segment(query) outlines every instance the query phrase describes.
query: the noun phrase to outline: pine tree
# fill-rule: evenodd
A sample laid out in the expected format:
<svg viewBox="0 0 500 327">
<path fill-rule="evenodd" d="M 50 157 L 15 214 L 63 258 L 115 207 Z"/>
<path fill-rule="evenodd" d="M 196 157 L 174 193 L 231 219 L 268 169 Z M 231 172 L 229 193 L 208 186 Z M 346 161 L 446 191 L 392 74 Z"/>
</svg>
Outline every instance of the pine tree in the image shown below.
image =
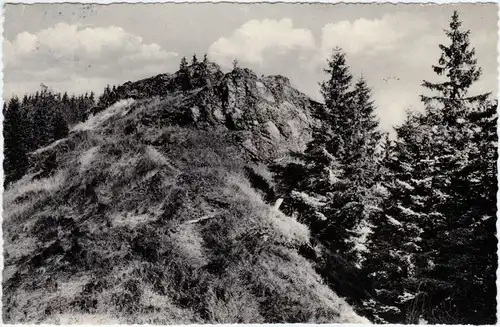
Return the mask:
<svg viewBox="0 0 500 327">
<path fill-rule="evenodd" d="M 184 56 L 181 60 L 180 66 L 180 70 L 182 71 L 187 69 L 188 66 L 187 61 L 185 57 Z"/>
<path fill-rule="evenodd" d="M 193 65 L 198 63 L 198 61 L 195 53 L 194 55 L 193 53 L 192 62 Z"/>
<path fill-rule="evenodd" d="M 473 96 L 467 96 L 467 92 L 474 82 L 478 80 L 481 74 L 481 70 L 477 65 L 477 60 L 475 57 L 475 49 L 470 47 L 470 31 L 461 31 L 462 22 L 459 19 L 458 11 L 454 11 L 449 26 L 450 29 L 445 31 L 446 35 L 450 40 L 452 44 L 446 45 L 439 44 L 442 53 L 437 65 L 432 66 L 435 73 L 440 76 L 446 76 L 446 81 L 439 83 L 433 83 L 425 80 L 422 85 L 426 88 L 437 93 L 437 95 L 429 96 L 421 95 L 421 99 L 429 108 L 433 108 L 432 104 L 437 104 L 439 109 L 442 110 L 448 120 L 453 121 L 458 118 L 463 117 L 462 110 L 466 104 L 479 101 L 485 101 L 490 93 L 481 94 Z"/>
<path fill-rule="evenodd" d="M 21 105 L 19 100 L 17 97 L 13 97 L 9 102 L 8 106 L 4 106 L 4 168 L 5 176 L 4 185 L 6 186 L 22 177 L 25 173 L 28 167 L 27 144 L 27 137 L 25 127 L 25 117 L 21 110 Z"/>
<path fill-rule="evenodd" d="M 49 144 L 52 140 L 52 133 L 50 123 L 52 120 L 52 114 L 51 109 L 54 104 L 54 102 L 50 94 L 44 91 L 40 95 L 34 105 L 33 122 L 34 129 L 33 130 L 33 139 L 36 140 L 36 148 Z"/>
<path fill-rule="evenodd" d="M 89 97 L 89 102 L 90 100 L 92 104 L 95 104 L 95 94 L 92 90 Z"/>
<path fill-rule="evenodd" d="M 57 110 L 52 117 L 51 125 L 52 131 L 52 139 L 54 140 L 58 140 L 64 138 L 68 136 L 69 132 L 68 124 L 65 117 L 64 116 L 61 111 Z"/>
<path fill-rule="evenodd" d="M 371 96 L 371 92 L 367 85 L 365 80 L 361 77 L 356 84 L 353 91 L 353 105 L 350 130 L 349 128 L 350 135 L 349 136 L 347 152 L 344 158 L 347 166 L 346 171 L 346 175 L 350 179 L 357 182 L 358 185 L 369 186 L 373 185 L 376 178 L 377 164 L 375 157 L 377 147 L 381 139 L 381 135 L 378 126 L 378 121 L 375 114 L 375 108 Z"/>
<path fill-rule="evenodd" d="M 282 190 L 285 194 L 283 208 L 290 214 L 296 214 L 299 220 L 309 225 L 315 238 L 324 245 L 333 256 L 340 256 L 354 265 L 359 266 L 361 259 L 358 252 L 361 223 L 367 223 L 370 205 L 373 201 L 370 188 L 374 182 L 373 175 L 377 172 L 374 150 L 380 139 L 377 120 L 375 120 L 373 103 L 370 98 L 370 91 L 363 79 L 353 86 L 350 70 L 346 63 L 345 54 L 337 47 L 328 61 L 328 68 L 324 70 L 329 78 L 320 84 L 326 105 L 319 107 L 316 116 L 322 123 L 313 133 L 313 138 L 303 153 L 295 154 L 296 161 L 278 170 L 278 179 L 282 180 Z"/>
<path fill-rule="evenodd" d="M 177 78 L 179 84 L 180 84 L 181 88 L 184 92 L 190 90 L 192 87 L 192 83 L 189 69 L 187 61 L 185 57 L 184 56 L 181 60 L 179 72 L 178 71 Z"/>
</svg>

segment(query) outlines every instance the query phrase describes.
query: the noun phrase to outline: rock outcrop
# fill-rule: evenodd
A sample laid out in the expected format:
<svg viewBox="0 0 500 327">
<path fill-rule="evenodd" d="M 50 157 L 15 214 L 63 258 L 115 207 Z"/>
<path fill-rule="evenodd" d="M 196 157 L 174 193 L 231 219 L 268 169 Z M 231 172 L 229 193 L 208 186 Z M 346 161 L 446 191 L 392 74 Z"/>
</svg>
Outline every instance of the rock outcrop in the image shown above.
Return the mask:
<svg viewBox="0 0 500 327">
<path fill-rule="evenodd" d="M 321 104 L 311 99 L 304 94 L 292 87 L 288 78 L 281 76 L 264 76 L 260 78 L 249 69 L 236 68 L 224 75 L 215 63 L 198 63 L 188 67 L 191 87 L 183 90 L 179 72 L 172 74 L 164 74 L 132 83 L 128 82 L 117 88 L 118 99 L 134 98 L 139 99 L 156 97 L 160 99 L 175 98 L 176 104 L 163 107 L 165 112 L 150 112 L 149 119 L 182 125 L 190 125 L 198 127 L 224 128 L 237 134 L 246 150 L 257 158 L 264 160 L 274 158 L 291 150 L 301 150 L 310 139 L 312 128 L 318 123 L 313 114 Z"/>
</svg>

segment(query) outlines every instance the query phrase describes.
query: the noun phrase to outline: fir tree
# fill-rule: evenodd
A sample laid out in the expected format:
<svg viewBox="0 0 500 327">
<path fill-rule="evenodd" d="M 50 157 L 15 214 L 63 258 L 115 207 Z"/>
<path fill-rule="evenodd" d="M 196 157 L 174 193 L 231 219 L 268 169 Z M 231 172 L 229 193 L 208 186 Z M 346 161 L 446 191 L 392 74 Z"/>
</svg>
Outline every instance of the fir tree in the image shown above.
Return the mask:
<svg viewBox="0 0 500 327">
<path fill-rule="evenodd" d="M 177 75 L 178 82 L 180 85 L 182 90 L 185 91 L 190 90 L 192 87 L 192 83 L 187 61 L 185 57 L 184 56 L 181 60 L 180 67 L 179 71 Z"/>
<path fill-rule="evenodd" d="M 441 142 L 447 144 L 449 148 L 447 156 L 441 159 L 433 178 L 435 188 L 440 192 L 434 198 L 436 216 L 424 228 L 425 247 L 420 259 L 423 263 L 432 261 L 432 265 L 423 265 L 418 277 L 425 282 L 422 288 L 429 298 L 433 313 L 431 321 L 435 323 L 475 323 L 490 324 L 495 322 L 495 273 L 497 264 L 495 228 L 497 181 L 496 164 L 497 160 L 496 105 L 481 105 L 482 109 L 468 114 L 465 124 L 468 128 L 442 128 L 450 131 Z M 457 137 L 451 138 L 448 134 L 465 134 L 460 137 L 469 139 L 467 144 L 457 147 L 454 141 Z"/>
<path fill-rule="evenodd" d="M 422 85 L 426 88 L 438 94 L 431 96 L 421 95 L 421 99 L 429 108 L 433 108 L 432 104 L 437 104 L 440 109 L 442 109 L 449 120 L 454 120 L 460 116 L 462 107 L 472 102 L 483 101 L 489 96 L 489 93 L 472 96 L 468 96 L 467 92 L 474 82 L 478 80 L 481 74 L 481 70 L 477 65 L 477 60 L 475 57 L 475 49 L 471 48 L 469 38 L 470 34 L 470 30 L 464 31 L 460 30 L 462 23 L 459 19 L 458 11 L 454 11 L 449 26 L 449 30 L 445 31 L 446 35 L 450 40 L 452 44 L 446 45 L 440 44 L 439 46 L 442 52 L 437 65 L 432 66 L 433 70 L 437 75 L 446 77 L 446 81 L 439 83 L 433 83 L 425 80 Z"/>
<path fill-rule="evenodd" d="M 9 102 L 8 106 L 4 106 L 4 154 L 5 158 L 4 163 L 4 168 L 5 176 L 4 185 L 6 186 L 22 177 L 25 173 L 28 167 L 27 146 L 27 137 L 25 127 L 25 117 L 22 112 L 21 107 L 21 103 L 17 97 L 13 97 Z"/>
<path fill-rule="evenodd" d="M 68 102 L 69 104 L 69 98 L 67 92 L 65 92 L 62 97 L 62 103 L 66 105 Z"/>
<path fill-rule="evenodd" d="M 188 66 L 187 61 L 185 57 L 184 56 L 181 60 L 180 65 L 180 69 L 181 71 L 186 70 Z"/>
<path fill-rule="evenodd" d="M 36 147 L 44 146 L 52 142 L 52 133 L 50 124 L 52 120 L 52 114 L 51 110 L 54 104 L 54 100 L 51 95 L 46 92 L 42 92 L 39 97 L 34 106 L 35 111 L 33 115 L 33 123 L 34 127 L 33 134 L 34 138 L 37 142 Z"/>
<path fill-rule="evenodd" d="M 375 108 L 371 99 L 371 92 L 367 85 L 365 80 L 361 77 L 356 84 L 353 91 L 353 96 L 351 124 L 350 128 L 346 131 L 352 135 L 348 135 L 350 138 L 345 156 L 346 167 L 346 176 L 360 185 L 371 186 L 376 178 L 377 164 L 375 157 L 377 147 L 380 143 L 381 137 L 378 127 L 378 121 L 375 114 Z"/>
<path fill-rule="evenodd" d="M 313 138 L 303 153 L 295 154 L 297 162 L 290 164 L 279 172 L 279 178 L 284 181 L 283 186 L 286 191 L 284 208 L 292 215 L 295 211 L 299 220 L 309 225 L 315 237 L 333 253 L 342 256 L 348 260 L 360 260 L 359 253 L 353 252 L 358 236 L 359 225 L 369 216 L 368 204 L 372 202 L 370 188 L 374 181 L 373 175 L 377 172 L 374 155 L 375 145 L 379 142 L 380 136 L 369 89 L 363 79 L 353 86 L 350 70 L 346 63 L 345 54 L 337 47 L 328 61 L 328 68 L 324 70 L 329 78 L 320 84 L 325 103 L 316 113 L 316 117 L 321 121 L 321 125 L 313 132 Z M 298 177 L 290 177 L 294 173 Z"/>
<path fill-rule="evenodd" d="M 52 118 L 51 126 L 52 130 L 52 140 L 56 140 L 67 137 L 69 130 L 68 125 L 65 118 L 61 112 L 57 111 L 58 112 L 55 112 Z"/>
<path fill-rule="evenodd" d="M 90 93 L 89 100 L 93 105 L 95 102 L 95 94 L 92 90 Z"/>
</svg>

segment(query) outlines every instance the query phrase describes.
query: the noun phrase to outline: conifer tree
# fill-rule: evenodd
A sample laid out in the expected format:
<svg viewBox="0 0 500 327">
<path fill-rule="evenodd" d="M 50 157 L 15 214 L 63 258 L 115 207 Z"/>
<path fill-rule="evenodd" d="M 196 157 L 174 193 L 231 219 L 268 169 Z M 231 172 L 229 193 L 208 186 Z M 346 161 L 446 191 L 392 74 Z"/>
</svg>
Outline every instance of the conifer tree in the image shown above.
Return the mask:
<svg viewBox="0 0 500 327">
<path fill-rule="evenodd" d="M 188 63 L 187 65 L 187 61 L 185 57 L 184 56 L 181 60 L 180 65 L 180 69 L 181 71 L 187 69 Z"/>
<path fill-rule="evenodd" d="M 481 94 L 473 96 L 468 96 L 467 92 L 474 82 L 478 80 L 481 74 L 481 69 L 477 65 L 477 60 L 475 57 L 475 49 L 471 48 L 469 38 L 470 34 L 470 30 L 464 31 L 461 30 L 462 23 L 459 18 L 458 12 L 454 11 L 449 24 L 449 30 L 444 31 L 451 43 L 447 45 L 440 44 L 439 46 L 442 52 L 437 65 L 432 66 L 433 70 L 437 75 L 446 77 L 446 81 L 439 83 L 424 81 L 422 85 L 429 90 L 438 93 L 430 96 L 421 95 L 422 101 L 430 108 L 437 108 L 441 110 L 447 120 L 453 121 L 460 117 L 463 117 L 462 112 L 465 105 L 475 102 L 485 101 L 490 93 Z"/>
<path fill-rule="evenodd" d="M 64 116 L 61 111 L 57 110 L 52 117 L 51 125 L 52 131 L 52 136 L 53 140 L 56 140 L 67 137 L 69 132 L 68 124 L 65 117 Z"/>
<path fill-rule="evenodd" d="M 345 61 L 345 54 L 339 49 L 335 49 L 332 57 L 328 62 L 328 68 L 324 70 L 329 79 L 321 83 L 321 92 L 325 100 L 325 105 L 318 108 L 316 116 L 321 122 L 320 126 L 313 131 L 313 138 L 303 153 L 294 155 L 299 159 L 299 163 L 293 163 L 281 172 L 286 175 L 295 171 L 302 171 L 300 180 L 291 179 L 287 176 L 285 186 L 288 197 L 284 202 L 301 210 L 300 220 L 309 224 L 313 224 L 317 221 L 326 220 L 326 216 L 321 212 L 326 200 L 325 195 L 332 190 L 332 184 L 338 182 L 343 177 L 343 173 L 339 157 L 343 155 L 343 147 L 341 125 L 347 126 L 339 118 L 341 112 L 348 112 L 346 106 L 350 104 L 353 95 L 351 82 L 352 76 Z"/>
<path fill-rule="evenodd" d="M 184 56 L 181 60 L 180 67 L 177 77 L 182 90 L 185 91 L 190 90 L 192 87 L 190 72 L 189 70 L 187 61 L 185 57 Z"/>
<path fill-rule="evenodd" d="M 34 105 L 33 122 L 34 129 L 33 132 L 33 139 L 36 140 L 37 147 L 46 145 L 52 142 L 52 135 L 51 128 L 52 114 L 51 109 L 54 103 L 49 93 L 43 91 L 38 98 Z"/>
<path fill-rule="evenodd" d="M 374 146 L 380 139 L 369 89 L 362 78 L 354 87 L 350 70 L 346 63 L 345 56 L 341 49 L 336 48 L 328 62 L 328 67 L 324 70 L 328 77 L 326 81 L 320 83 L 321 91 L 325 100 L 325 105 L 319 108 L 316 114 L 322 125 L 313 132 L 313 138 L 303 153 L 295 154 L 297 161 L 280 170 L 278 178 L 285 181 L 282 186 L 285 194 L 284 207 L 291 214 L 296 211 L 299 220 L 309 225 L 316 238 L 334 253 L 346 256 L 354 247 L 353 240 L 356 236 L 356 229 L 361 221 L 366 218 L 367 213 L 365 204 L 372 179 L 368 178 L 369 168 L 374 161 Z M 368 175 L 358 176 L 363 169 Z M 373 168 L 371 176 L 378 170 Z"/>
<path fill-rule="evenodd" d="M 4 168 L 5 176 L 4 185 L 6 186 L 22 177 L 26 171 L 28 166 L 27 147 L 27 137 L 25 127 L 25 117 L 22 112 L 21 107 L 21 103 L 17 97 L 13 97 L 9 102 L 8 106 L 4 106 Z"/>
<path fill-rule="evenodd" d="M 69 98 L 67 92 L 64 92 L 63 96 L 62 97 L 62 102 L 63 104 L 67 104 L 69 102 Z"/>
<path fill-rule="evenodd" d="M 480 171 L 469 163 L 475 161 L 478 167 L 482 166 L 477 159 L 471 160 L 481 141 L 473 138 L 476 129 L 483 130 L 483 127 L 475 123 L 471 112 L 474 107 L 484 108 L 489 93 L 469 96 L 469 88 L 481 77 L 481 70 L 477 65 L 474 48 L 470 49 L 469 32 L 459 30 L 462 24 L 455 10 L 450 22 L 450 29 L 445 32 L 451 42 L 450 46 L 439 45 L 442 52 L 438 67 L 433 65 L 433 70 L 439 75 L 446 75 L 446 80 L 442 83 L 424 82 L 423 86 L 437 93 L 435 96 L 422 96 L 422 100 L 427 104 L 428 120 L 434 136 L 432 151 L 437 162 L 436 173 L 432 176 L 436 190 L 433 199 L 436 215 L 423 228 L 426 241 L 421 261 L 433 264 L 422 267 L 421 278 L 427 280 L 424 291 L 433 299 L 431 304 L 440 316 L 453 315 L 460 323 L 473 323 L 478 321 L 491 322 L 491 310 L 494 306 L 491 302 L 487 313 L 487 305 L 480 308 L 470 304 L 472 294 L 482 294 L 476 290 L 486 288 L 475 280 L 482 280 L 483 284 L 491 283 L 491 278 L 485 277 L 486 267 L 475 260 L 484 257 L 483 263 L 491 268 L 494 252 L 491 246 L 482 247 L 478 239 L 489 239 L 490 246 L 495 230 L 491 225 L 489 229 L 481 229 L 481 234 L 475 233 L 476 227 L 485 225 L 480 217 L 489 216 L 478 213 L 496 212 L 496 205 L 482 203 L 480 210 L 477 205 L 483 200 L 471 196 L 475 190 L 481 189 L 475 182 L 475 177 Z M 479 161 L 488 162 L 488 156 L 480 157 Z M 484 303 L 479 298 L 473 303 Z M 490 188 L 491 195 L 497 192 Z M 488 184 L 487 178 L 481 182 Z"/>
<path fill-rule="evenodd" d="M 432 322 L 437 323 L 445 322 L 452 323 L 475 323 L 490 324 L 495 322 L 495 273 L 497 265 L 495 228 L 497 181 L 496 161 L 497 163 L 496 104 L 482 104 L 478 110 L 469 113 L 461 128 L 441 128 L 451 132 L 439 141 L 450 148 L 446 157 L 441 159 L 436 168 L 436 173 L 433 177 L 434 187 L 440 192 L 434 194 L 435 216 L 428 224 L 423 226 L 425 245 L 419 261 L 433 264 L 423 265 L 418 278 L 425 280 L 422 289 L 430 299 L 429 306 L 433 308 L 434 316 Z M 468 139 L 466 145 L 456 146 L 456 136 L 451 139 L 450 135 L 464 133 Z"/>
<path fill-rule="evenodd" d="M 376 178 L 377 166 L 377 161 L 373 160 L 375 157 L 377 147 L 381 139 L 381 135 L 378 126 L 378 121 L 375 114 L 375 108 L 371 96 L 370 91 L 364 79 L 360 78 L 354 87 L 353 94 L 351 125 L 347 132 L 352 135 L 345 135 L 350 138 L 345 157 L 346 167 L 346 175 L 350 179 L 357 182 L 358 185 L 369 186 L 373 185 Z"/>
</svg>

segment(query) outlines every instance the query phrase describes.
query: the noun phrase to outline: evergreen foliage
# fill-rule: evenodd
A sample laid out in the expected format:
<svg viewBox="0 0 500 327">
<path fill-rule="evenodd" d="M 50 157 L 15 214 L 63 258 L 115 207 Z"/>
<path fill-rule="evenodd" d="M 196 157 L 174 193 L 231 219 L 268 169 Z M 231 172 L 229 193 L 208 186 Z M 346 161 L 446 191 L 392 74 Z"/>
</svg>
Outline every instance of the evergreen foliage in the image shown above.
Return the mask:
<svg viewBox="0 0 500 327">
<path fill-rule="evenodd" d="M 487 101 L 488 93 L 470 96 L 467 91 L 482 74 L 474 56 L 474 49 L 469 49 L 469 31 L 460 31 L 461 22 L 456 11 L 452 17 L 447 35 L 452 43 L 448 46 L 440 45 L 442 53 L 438 66 L 433 66 L 434 72 L 447 78 L 441 83 L 424 82 L 423 86 L 437 94 L 432 96 L 421 96 L 427 110 L 421 114 L 410 113 L 404 124 L 396 128 L 397 136 L 393 150 L 394 159 L 383 159 L 386 175 L 382 184 L 388 192 L 379 215 L 374 217 L 375 228 L 369 243 L 370 258 L 365 268 L 371 279 L 371 294 L 378 304 L 377 313 L 381 321 L 418 323 L 421 318 L 431 323 L 491 324 L 495 322 L 495 272 L 497 268 L 495 226 L 497 184 L 496 179 L 497 142 L 496 137 L 496 105 Z M 381 307 L 392 309 L 384 312 Z"/>
<path fill-rule="evenodd" d="M 177 77 L 178 81 L 178 82 L 181 86 L 182 91 L 187 91 L 191 89 L 192 87 L 191 78 L 189 68 L 187 61 L 185 57 L 184 56 L 181 60 L 180 66 Z"/>
<path fill-rule="evenodd" d="M 433 83 L 425 80 L 422 85 L 437 94 L 431 96 L 421 95 L 421 99 L 426 105 L 437 104 L 436 109 L 443 110 L 446 119 L 456 119 L 462 111 L 458 109 L 463 108 L 466 104 L 479 101 L 485 101 L 489 95 L 488 93 L 471 96 L 467 96 L 467 90 L 481 77 L 481 69 L 477 65 L 477 60 L 475 57 L 475 49 L 470 47 L 470 30 L 464 31 L 460 30 L 462 23 L 459 18 L 458 12 L 454 10 L 449 26 L 449 30 L 444 31 L 451 43 L 447 45 L 440 44 L 439 47 L 442 52 L 437 65 L 432 66 L 433 71 L 439 76 L 445 76 L 445 81 Z"/>
<path fill-rule="evenodd" d="M 467 91 L 480 78 L 481 72 L 469 40 L 470 31 L 462 31 L 458 13 L 454 11 L 447 34 L 451 45 L 440 45 L 442 53 L 437 65 L 432 67 L 435 73 L 445 79 L 436 83 L 424 81 L 423 86 L 434 95 L 421 95 L 426 110 L 422 113 L 408 112 L 406 121 L 395 128 L 396 136 L 393 141 L 387 134 L 382 141 L 368 87 L 362 77 L 353 86 L 353 78 L 342 51 L 336 48 L 325 70 L 329 78 L 320 84 L 325 103 L 316 115 L 321 123 L 304 152 L 292 154 L 293 161 L 283 166 L 273 166 L 284 201 L 282 209 L 310 226 L 314 239 L 323 249 L 317 268 L 329 284 L 342 296 L 358 296 L 358 308 L 376 322 L 418 323 L 423 319 L 431 323 L 445 323 L 490 324 L 495 322 L 495 272 L 497 267 L 495 227 L 497 180 L 497 163 L 496 104 L 488 100 L 489 92 L 471 96 Z"/>
<path fill-rule="evenodd" d="M 83 120 L 87 111 L 95 105 L 93 93 L 78 96 L 74 95 L 70 96 L 66 93 L 62 94 L 51 91 L 43 84 L 41 90 L 33 94 L 25 94 L 21 102 L 16 95 L 11 98 L 8 105 L 4 107 L 4 129 L 5 151 L 4 171 L 5 175 L 4 185 L 6 186 L 22 177 L 28 168 L 29 153 L 54 141 L 66 137 L 69 132 L 69 127 Z"/>
<path fill-rule="evenodd" d="M 23 176 L 28 166 L 27 147 L 28 149 L 28 136 L 26 133 L 27 118 L 19 100 L 17 97 L 13 97 L 9 102 L 7 106 L 4 102 L 3 112 L 4 118 L 4 173 L 5 177 L 4 182 L 5 186 Z"/>
</svg>

